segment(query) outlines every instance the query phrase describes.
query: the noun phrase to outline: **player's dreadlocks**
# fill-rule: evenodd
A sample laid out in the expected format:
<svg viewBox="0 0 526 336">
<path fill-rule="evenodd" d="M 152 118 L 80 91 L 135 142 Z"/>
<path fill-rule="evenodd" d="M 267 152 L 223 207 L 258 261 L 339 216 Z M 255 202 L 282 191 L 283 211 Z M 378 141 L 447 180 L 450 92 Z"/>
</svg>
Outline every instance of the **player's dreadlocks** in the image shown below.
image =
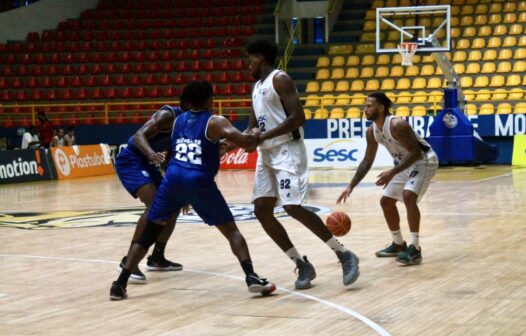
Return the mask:
<svg viewBox="0 0 526 336">
<path fill-rule="evenodd" d="M 213 90 L 212 86 L 209 82 L 205 81 L 194 81 L 184 87 L 180 100 L 182 102 L 189 103 L 193 109 L 198 109 L 203 108 L 207 100 L 213 96 Z"/>
<path fill-rule="evenodd" d="M 393 106 L 393 102 L 389 99 L 385 93 L 381 92 L 375 92 L 368 95 L 368 97 L 370 97 L 375 98 L 378 102 L 384 106 L 385 110 L 385 115 L 391 115 L 391 110 Z"/>
</svg>

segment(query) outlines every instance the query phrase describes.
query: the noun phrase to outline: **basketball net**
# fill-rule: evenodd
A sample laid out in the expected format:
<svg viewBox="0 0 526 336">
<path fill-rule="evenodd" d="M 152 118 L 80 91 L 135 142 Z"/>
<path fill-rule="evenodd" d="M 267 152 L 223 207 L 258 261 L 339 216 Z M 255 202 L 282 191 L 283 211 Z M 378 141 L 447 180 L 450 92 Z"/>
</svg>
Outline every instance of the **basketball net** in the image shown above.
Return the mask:
<svg viewBox="0 0 526 336">
<path fill-rule="evenodd" d="M 402 63 L 400 63 L 404 66 L 412 66 L 413 64 L 413 58 L 416 52 L 418 47 L 417 43 L 413 42 L 403 42 L 398 45 L 398 50 L 402 57 Z"/>
</svg>

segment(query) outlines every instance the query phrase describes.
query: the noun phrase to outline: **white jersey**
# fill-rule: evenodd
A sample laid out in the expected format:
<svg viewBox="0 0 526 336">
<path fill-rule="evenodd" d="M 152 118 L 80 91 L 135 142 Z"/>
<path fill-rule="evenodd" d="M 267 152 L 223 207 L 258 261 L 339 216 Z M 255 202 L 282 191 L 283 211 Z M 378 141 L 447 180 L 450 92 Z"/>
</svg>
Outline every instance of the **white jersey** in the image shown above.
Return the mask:
<svg viewBox="0 0 526 336">
<path fill-rule="evenodd" d="M 252 94 L 253 108 L 255 113 L 257 124 L 261 131 L 264 132 L 268 131 L 277 127 L 287 119 L 288 114 L 285 110 L 280 97 L 274 88 L 273 81 L 274 76 L 281 71 L 276 69 L 269 74 L 263 81 L 259 80 L 255 85 Z M 303 139 L 303 128 L 301 127 L 296 131 L 275 137 L 264 142 L 260 145 L 260 149 L 267 149 L 275 147 L 294 139 Z"/>
<path fill-rule="evenodd" d="M 380 130 L 374 122 L 373 125 L 373 131 L 375 140 L 380 144 L 386 147 L 386 148 L 396 162 L 396 165 L 403 160 L 410 153 L 401 143 L 394 139 L 391 133 L 391 120 L 399 117 L 391 116 L 387 116 L 384 123 L 383 130 Z M 436 159 L 436 155 L 427 141 L 423 139 L 420 135 L 413 130 L 418 141 L 425 160 L 431 157 L 434 162 Z"/>
</svg>

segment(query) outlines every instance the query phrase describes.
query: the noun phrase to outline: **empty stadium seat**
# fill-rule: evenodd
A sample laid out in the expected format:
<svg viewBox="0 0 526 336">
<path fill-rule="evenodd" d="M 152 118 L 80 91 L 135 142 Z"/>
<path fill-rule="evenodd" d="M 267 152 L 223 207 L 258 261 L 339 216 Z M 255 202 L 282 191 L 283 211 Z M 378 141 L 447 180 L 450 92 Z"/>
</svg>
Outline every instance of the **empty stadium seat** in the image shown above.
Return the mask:
<svg viewBox="0 0 526 336">
<path fill-rule="evenodd" d="M 318 106 L 320 103 L 319 97 L 316 95 L 308 95 L 305 99 L 305 106 Z"/>
<path fill-rule="evenodd" d="M 351 84 L 351 91 L 363 91 L 365 87 L 365 85 L 363 81 L 361 80 L 353 80 Z"/>
<path fill-rule="evenodd" d="M 390 90 L 394 90 L 395 88 L 395 81 L 392 79 L 384 79 L 382 82 L 381 86 L 381 90 L 383 91 Z"/>
<path fill-rule="evenodd" d="M 365 90 L 368 91 L 375 91 L 379 89 L 380 87 L 379 81 L 374 79 L 367 80 Z"/>
<path fill-rule="evenodd" d="M 314 114 L 313 119 L 327 119 L 328 117 L 328 111 L 325 109 L 320 108 L 316 110 L 315 110 Z"/>
<path fill-rule="evenodd" d="M 441 88 L 442 86 L 442 82 L 441 78 L 433 77 L 429 79 L 428 82 L 427 88 L 430 89 L 434 89 Z M 462 87 L 464 87 L 463 85 Z"/>
<path fill-rule="evenodd" d="M 334 119 L 338 119 L 343 118 L 345 117 L 345 113 L 343 109 L 341 108 L 333 108 L 331 110 L 329 118 Z"/>
<path fill-rule="evenodd" d="M 342 56 L 335 56 L 332 60 L 332 65 L 333 67 L 337 67 L 344 66 L 345 64 L 345 58 Z"/>
<path fill-rule="evenodd" d="M 333 92 L 335 87 L 334 82 L 332 81 L 323 81 L 320 90 L 322 92 Z"/>
<path fill-rule="evenodd" d="M 335 91 L 340 92 L 344 92 L 349 91 L 349 81 L 345 80 L 341 80 L 337 82 L 336 85 Z"/>
<path fill-rule="evenodd" d="M 521 79 L 519 75 L 512 75 L 507 78 L 505 86 L 517 86 L 521 85 Z"/>
<path fill-rule="evenodd" d="M 427 111 L 425 106 L 424 106 L 418 105 L 420 106 L 416 106 L 412 109 L 412 113 L 411 115 L 415 117 L 420 117 L 425 116 L 427 115 Z"/>
<path fill-rule="evenodd" d="M 395 114 L 396 116 L 405 117 L 410 116 L 410 111 L 408 106 L 400 106 L 396 108 Z"/>
<path fill-rule="evenodd" d="M 346 65 L 349 66 L 356 66 L 360 64 L 360 58 L 357 56 L 350 56 L 347 58 Z"/>
<path fill-rule="evenodd" d="M 497 110 L 497 114 L 511 114 L 512 112 L 512 108 L 510 104 L 508 103 L 502 103 L 498 105 Z"/>
<path fill-rule="evenodd" d="M 526 114 L 526 103 L 517 103 L 514 108 L 514 113 L 517 114 Z"/>
<path fill-rule="evenodd" d="M 465 107 L 466 111 L 468 115 L 473 115 L 477 114 L 477 109 L 476 105 L 472 104 L 467 104 Z"/>
<path fill-rule="evenodd" d="M 406 92 L 401 92 L 396 96 L 396 100 L 397 104 L 407 104 L 411 102 L 412 97 L 410 93 Z"/>
<path fill-rule="evenodd" d="M 372 67 L 363 67 L 360 76 L 362 78 L 369 78 L 374 76 L 374 68 Z"/>
<path fill-rule="evenodd" d="M 475 74 L 480 73 L 481 69 L 480 70 L 480 65 L 477 63 L 469 63 L 466 69 L 466 74 Z"/>
<path fill-rule="evenodd" d="M 345 72 L 343 68 L 334 68 L 332 72 L 330 78 L 333 79 L 341 79 L 345 77 Z"/>
<path fill-rule="evenodd" d="M 330 73 L 328 69 L 321 69 L 317 71 L 316 75 L 316 79 L 319 80 L 325 80 L 330 78 Z"/>
<path fill-rule="evenodd" d="M 330 61 L 329 57 L 323 56 L 321 57 L 319 57 L 317 61 L 317 67 L 328 67 L 330 65 Z"/>
<path fill-rule="evenodd" d="M 350 107 L 352 108 L 347 109 L 346 118 L 354 119 L 357 118 L 361 118 L 361 112 L 360 108 L 354 107 Z"/>
<path fill-rule="evenodd" d="M 318 82 L 312 81 L 310 82 L 308 82 L 306 88 L 306 92 L 318 92 L 320 91 L 319 84 Z"/>
<path fill-rule="evenodd" d="M 347 94 L 339 94 L 336 98 L 335 105 L 341 106 L 344 105 L 349 105 L 350 103 L 350 96 Z"/>
<path fill-rule="evenodd" d="M 389 74 L 389 68 L 385 66 L 378 66 L 376 69 L 375 75 L 374 76 L 378 78 L 385 77 L 387 77 Z"/>
<path fill-rule="evenodd" d="M 330 106 L 334 105 L 335 101 L 335 99 L 333 95 L 331 94 L 326 94 L 322 96 L 320 100 L 320 103 L 323 107 Z"/>
<path fill-rule="evenodd" d="M 494 114 L 494 106 L 491 104 L 483 104 L 480 108 L 479 114 L 482 115 L 490 115 Z"/>
<path fill-rule="evenodd" d="M 496 50 L 492 49 L 487 49 L 486 51 L 485 49 L 482 59 L 486 61 L 492 61 L 496 59 L 497 57 L 497 55 Z"/>
</svg>

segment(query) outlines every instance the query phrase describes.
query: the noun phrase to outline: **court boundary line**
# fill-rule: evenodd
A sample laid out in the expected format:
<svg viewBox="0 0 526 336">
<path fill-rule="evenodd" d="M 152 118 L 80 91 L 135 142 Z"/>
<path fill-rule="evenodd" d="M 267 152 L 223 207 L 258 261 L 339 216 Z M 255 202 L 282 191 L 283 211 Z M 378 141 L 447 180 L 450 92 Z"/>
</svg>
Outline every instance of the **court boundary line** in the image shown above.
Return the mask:
<svg viewBox="0 0 526 336">
<path fill-rule="evenodd" d="M 335 309 L 345 314 L 352 316 L 365 324 L 381 336 L 392 336 L 379 325 L 358 312 L 356 312 L 351 309 L 336 303 L 319 298 L 311 295 L 305 294 L 292 290 L 278 286 L 277 290 L 297 296 L 302 297 L 308 300 L 314 301 Z M 119 262 L 96 259 L 79 258 L 59 257 L 18 254 L 0 254 L 0 257 L 9 257 L 33 259 L 54 260 L 75 261 L 99 263 L 112 264 L 119 264 Z M 183 271 L 218 276 L 245 282 L 245 279 L 243 278 L 223 273 L 196 270 L 192 269 L 184 268 Z M 7 293 L 2 295 L 7 296 Z"/>
</svg>

